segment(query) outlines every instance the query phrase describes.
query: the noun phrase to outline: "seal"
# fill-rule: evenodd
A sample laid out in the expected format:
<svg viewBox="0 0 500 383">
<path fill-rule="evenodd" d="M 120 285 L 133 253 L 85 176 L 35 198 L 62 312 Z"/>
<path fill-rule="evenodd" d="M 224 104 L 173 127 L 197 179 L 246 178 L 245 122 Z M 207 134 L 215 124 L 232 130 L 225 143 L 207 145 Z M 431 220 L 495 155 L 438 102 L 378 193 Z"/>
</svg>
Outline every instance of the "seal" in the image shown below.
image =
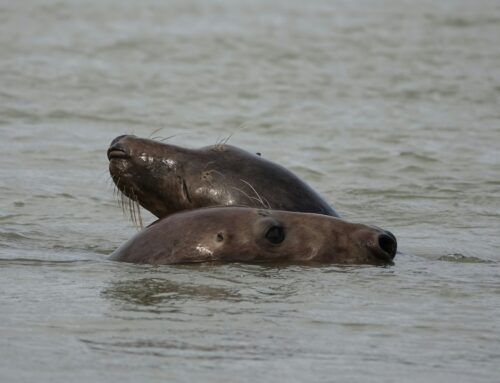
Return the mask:
<svg viewBox="0 0 500 383">
<path fill-rule="evenodd" d="M 122 135 L 112 141 L 107 153 L 109 161 L 109 171 L 116 186 L 125 195 L 159 218 L 163 218 L 176 212 L 212 206 L 242 206 L 280 210 L 314 213 L 338 217 L 334 209 L 316 192 L 299 178 L 287 169 L 260 156 L 226 144 L 222 144 L 196 149 L 189 149 L 131 135 Z"/>
<path fill-rule="evenodd" d="M 380 228 L 348 222 L 334 217 L 318 214 L 268 210 L 243 207 L 212 207 L 180 212 L 157 221 L 144 229 L 114 252 L 109 259 L 123 262 L 157 264 L 167 264 L 213 262 L 283 262 L 390 265 L 397 251 L 397 241 L 393 234 Z"/>
</svg>

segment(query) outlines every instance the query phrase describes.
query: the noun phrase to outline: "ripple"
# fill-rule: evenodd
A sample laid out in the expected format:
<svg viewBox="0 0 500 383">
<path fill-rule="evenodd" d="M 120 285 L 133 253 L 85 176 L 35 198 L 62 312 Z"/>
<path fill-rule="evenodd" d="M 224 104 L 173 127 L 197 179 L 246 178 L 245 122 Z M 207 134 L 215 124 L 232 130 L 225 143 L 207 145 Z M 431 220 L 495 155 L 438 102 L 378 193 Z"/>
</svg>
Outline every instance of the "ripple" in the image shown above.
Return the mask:
<svg viewBox="0 0 500 383">
<path fill-rule="evenodd" d="M 408 165 L 398 169 L 398 172 L 405 173 L 422 173 L 427 171 L 427 169 L 423 167 L 413 164 L 412 165 Z"/>
<path fill-rule="evenodd" d="M 33 196 L 33 197 L 41 199 L 57 199 L 61 198 L 68 199 L 76 199 L 78 198 L 69 193 L 64 193 L 63 191 L 63 193 L 43 194 L 37 194 Z"/>
<path fill-rule="evenodd" d="M 0 264 L 5 267 L 8 266 L 19 266 L 17 265 L 26 266 L 57 266 L 67 264 L 81 264 L 85 263 L 96 262 L 92 260 L 47 260 L 41 259 L 19 258 L 0 258 Z"/>
<path fill-rule="evenodd" d="M 441 261 L 456 263 L 496 263 L 493 261 L 480 258 L 473 256 L 466 256 L 462 254 L 456 253 L 454 254 L 444 255 L 439 257 L 438 260 Z"/>
<path fill-rule="evenodd" d="M 0 264 L 2 300 L 0 319 L 9 344 L 0 364 L 5 381 L 72 380 L 160 380 L 166 374 L 176 381 L 331 381 L 396 381 L 403 375 L 419 380 L 498 380 L 499 294 L 498 260 L 499 179 L 498 38 L 500 8 L 494 1 L 402 2 L 383 0 L 376 12 L 367 12 L 366 2 L 276 2 L 192 1 L 110 2 L 43 1 L 51 6 L 41 10 L 33 0 L 3 2 L 0 68 L 0 125 L 4 166 L 0 166 Z M 392 268 L 224 265 L 151 267 L 104 261 L 105 256 L 135 231 L 120 216 L 97 177 L 108 167 L 104 154 L 111 137 L 127 132 L 144 136 L 166 125 L 165 136 L 182 131 L 191 135 L 180 139 L 187 146 L 207 145 L 235 130 L 237 146 L 262 152 L 265 158 L 293 165 L 300 176 L 326 190 L 341 212 L 391 229 L 412 256 L 398 255 Z M 122 350 L 131 356 L 110 354 Z M 33 368 L 19 371 L 23 363 Z"/>
<path fill-rule="evenodd" d="M 408 158 L 419 161 L 426 162 L 436 162 L 440 161 L 428 155 L 411 151 L 401 151 L 399 155 L 404 158 Z"/>
<path fill-rule="evenodd" d="M 21 217 L 25 217 L 29 215 L 25 214 L 9 214 L 11 215 L 0 216 L 0 221 L 12 221 L 16 219 Z M 13 204 L 16 206 L 24 206 L 24 204 L 20 205 L 18 205 L 15 203 Z"/>
<path fill-rule="evenodd" d="M 500 18 L 492 17 L 479 17 L 475 18 L 455 17 L 448 17 L 441 21 L 441 24 L 449 27 L 456 28 L 469 28 L 478 26 L 482 27 L 489 24 L 494 25 L 500 25 Z"/>
<path fill-rule="evenodd" d="M 32 240 L 33 239 L 29 237 L 24 235 L 17 232 L 0 232 L 0 239 L 4 239 L 8 242 L 17 242 L 21 241 Z"/>
</svg>

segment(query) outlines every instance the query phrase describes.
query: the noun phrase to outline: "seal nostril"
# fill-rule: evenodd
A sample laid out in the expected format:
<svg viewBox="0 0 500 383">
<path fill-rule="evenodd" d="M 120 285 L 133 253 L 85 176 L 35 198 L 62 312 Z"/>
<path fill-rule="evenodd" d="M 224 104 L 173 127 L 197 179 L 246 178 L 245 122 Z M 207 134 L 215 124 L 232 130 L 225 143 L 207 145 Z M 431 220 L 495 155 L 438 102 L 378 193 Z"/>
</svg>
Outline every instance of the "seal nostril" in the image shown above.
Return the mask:
<svg viewBox="0 0 500 383">
<path fill-rule="evenodd" d="M 388 233 L 387 234 L 383 234 L 379 235 L 378 240 L 379 245 L 381 249 L 392 257 L 394 257 L 396 253 L 397 247 L 397 243 L 394 236 L 393 235 Z"/>
</svg>

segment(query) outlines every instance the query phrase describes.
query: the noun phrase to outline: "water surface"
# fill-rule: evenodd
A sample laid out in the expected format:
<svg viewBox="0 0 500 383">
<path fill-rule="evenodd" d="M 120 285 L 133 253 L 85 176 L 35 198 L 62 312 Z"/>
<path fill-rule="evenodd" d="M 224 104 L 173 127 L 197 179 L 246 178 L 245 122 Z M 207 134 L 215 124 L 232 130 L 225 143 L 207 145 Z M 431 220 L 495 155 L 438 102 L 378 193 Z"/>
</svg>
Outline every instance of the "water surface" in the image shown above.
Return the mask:
<svg viewBox="0 0 500 383">
<path fill-rule="evenodd" d="M 412 382 L 497 382 L 500 359 L 500 259 L 498 234 L 500 223 L 500 2 L 496 1 L 310 1 L 142 1 L 0 1 L 0 379 L 9 382 L 167 381 Z M 382 226 L 397 234 L 401 253 L 392 267 L 214 265 L 150 267 L 107 262 L 107 255 L 137 231 L 113 198 L 105 151 L 112 138 L 126 132 L 148 137 L 169 137 L 176 144 L 194 147 L 209 145 L 232 134 L 230 143 L 259 153 L 292 169 L 325 196 L 346 219 Z M 143 212 L 146 223 L 154 218 Z"/>
</svg>

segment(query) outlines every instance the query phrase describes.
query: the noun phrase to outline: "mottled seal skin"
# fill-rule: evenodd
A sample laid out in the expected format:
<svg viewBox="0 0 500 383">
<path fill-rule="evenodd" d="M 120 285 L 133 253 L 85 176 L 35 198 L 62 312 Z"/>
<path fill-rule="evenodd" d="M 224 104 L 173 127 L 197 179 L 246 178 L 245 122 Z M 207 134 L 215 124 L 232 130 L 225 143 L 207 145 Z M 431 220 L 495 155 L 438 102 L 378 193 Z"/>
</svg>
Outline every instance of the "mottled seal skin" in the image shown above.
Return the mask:
<svg viewBox="0 0 500 383">
<path fill-rule="evenodd" d="M 213 207 L 176 213 L 154 223 L 144 229 L 110 255 L 112 260 L 135 263 L 164 264 L 211 262 L 285 262 L 387 265 L 392 263 L 398 245 L 395 238 L 390 232 L 375 227 L 352 223 L 336 218 L 324 215 L 239 207 Z"/>
<path fill-rule="evenodd" d="M 226 144 L 215 145 L 198 149 L 189 149 L 131 135 L 115 137 L 108 150 L 109 168 L 113 181 L 121 191 L 160 219 L 176 212 L 212 206 L 242 206 L 322 214 L 332 216 L 338 216 L 334 209 L 317 193 L 304 182 L 287 169 L 257 155 Z"/>
</svg>

